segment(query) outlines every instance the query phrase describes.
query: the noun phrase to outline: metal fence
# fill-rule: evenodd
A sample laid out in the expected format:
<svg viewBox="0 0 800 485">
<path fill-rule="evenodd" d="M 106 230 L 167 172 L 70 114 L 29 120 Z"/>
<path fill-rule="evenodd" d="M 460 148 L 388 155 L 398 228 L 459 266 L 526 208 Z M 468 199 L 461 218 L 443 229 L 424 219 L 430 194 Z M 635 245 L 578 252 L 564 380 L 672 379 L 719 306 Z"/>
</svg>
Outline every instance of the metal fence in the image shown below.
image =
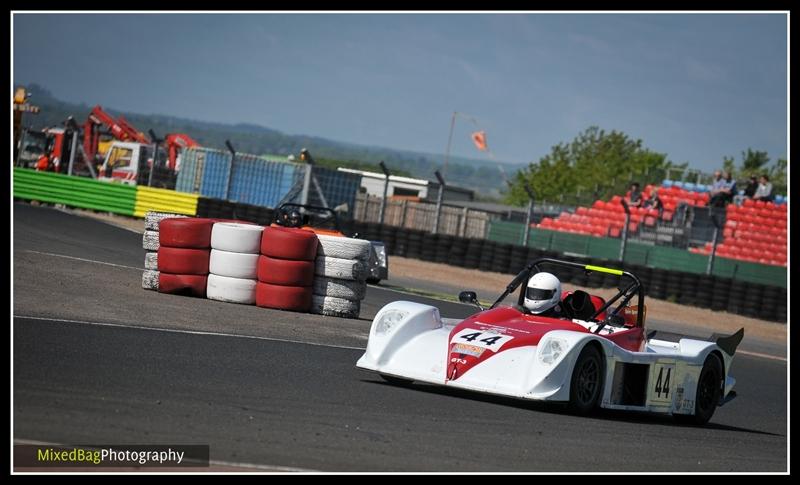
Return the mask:
<svg viewBox="0 0 800 485">
<path fill-rule="evenodd" d="M 487 233 L 490 219 L 493 217 L 487 212 L 466 208 L 443 205 L 439 224 L 438 233 L 469 238 L 485 239 Z M 405 200 L 386 200 L 384 223 L 388 225 L 431 232 L 433 231 L 436 217 L 436 203 L 430 203 Z M 355 220 L 365 222 L 379 222 L 380 214 L 381 198 L 361 193 L 356 196 L 354 216 Z"/>
</svg>

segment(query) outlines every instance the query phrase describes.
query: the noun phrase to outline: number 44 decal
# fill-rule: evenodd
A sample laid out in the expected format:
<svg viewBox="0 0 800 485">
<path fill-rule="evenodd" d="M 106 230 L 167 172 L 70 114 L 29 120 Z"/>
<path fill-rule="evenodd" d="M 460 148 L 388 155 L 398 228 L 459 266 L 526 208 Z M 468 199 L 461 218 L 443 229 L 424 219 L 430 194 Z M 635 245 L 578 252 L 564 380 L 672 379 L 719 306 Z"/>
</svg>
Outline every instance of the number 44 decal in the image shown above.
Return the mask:
<svg viewBox="0 0 800 485">
<path fill-rule="evenodd" d="M 513 336 L 487 332 L 474 329 L 463 329 L 455 334 L 451 340 L 451 344 L 456 343 L 465 343 L 490 350 L 495 352 L 501 348 L 506 343 L 514 338 Z"/>
<path fill-rule="evenodd" d="M 650 381 L 655 383 L 651 388 L 651 400 L 668 401 L 671 399 L 670 393 L 671 383 L 673 376 L 674 365 L 670 364 L 666 365 L 656 364 L 653 369 L 652 380 Z"/>
</svg>

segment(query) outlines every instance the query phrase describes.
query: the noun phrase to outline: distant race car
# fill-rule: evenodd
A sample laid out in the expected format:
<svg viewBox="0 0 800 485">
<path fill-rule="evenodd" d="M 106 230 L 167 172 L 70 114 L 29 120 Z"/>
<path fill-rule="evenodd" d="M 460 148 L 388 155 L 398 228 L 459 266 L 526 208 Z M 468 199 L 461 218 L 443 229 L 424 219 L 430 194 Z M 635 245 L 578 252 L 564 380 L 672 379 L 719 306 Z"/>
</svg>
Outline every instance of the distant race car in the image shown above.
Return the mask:
<svg viewBox="0 0 800 485">
<path fill-rule="evenodd" d="M 313 231 L 318 234 L 331 236 L 348 237 L 341 229 L 336 212 L 331 208 L 292 203 L 284 203 L 276 210 L 274 223 L 281 226 L 290 227 L 299 227 Z M 382 241 L 370 241 L 370 253 L 368 263 L 368 275 L 365 281 L 375 284 L 388 277 L 388 255 Z M 352 237 L 359 238 L 359 234 L 353 234 Z"/>
<path fill-rule="evenodd" d="M 443 319 L 436 307 L 405 301 L 397 301 L 384 306 L 373 319 L 365 354 L 357 361 L 357 367 L 377 372 L 389 382 L 405 385 L 417 381 L 523 399 L 563 402 L 576 414 L 585 414 L 598 406 L 603 408 L 671 414 L 680 421 L 699 424 L 707 423 L 717 408 L 734 398 L 735 379 L 728 375 L 734 353 L 744 334 L 744 328 L 729 336 L 716 336 L 706 339 L 656 332 L 645 335 L 644 290 L 637 276 L 625 271 L 550 259 L 539 259 L 528 265 L 515 277 L 492 306 L 463 320 Z M 549 318 L 527 312 L 523 304 L 527 281 L 545 265 L 608 273 L 620 276 L 620 291 L 608 301 L 580 290 L 562 293 L 562 304 L 570 318 Z M 475 292 L 463 292 L 458 297 L 463 303 L 478 304 Z M 520 295 L 515 305 L 500 304 L 521 285 Z M 636 305 L 628 305 L 633 297 L 637 297 Z"/>
</svg>

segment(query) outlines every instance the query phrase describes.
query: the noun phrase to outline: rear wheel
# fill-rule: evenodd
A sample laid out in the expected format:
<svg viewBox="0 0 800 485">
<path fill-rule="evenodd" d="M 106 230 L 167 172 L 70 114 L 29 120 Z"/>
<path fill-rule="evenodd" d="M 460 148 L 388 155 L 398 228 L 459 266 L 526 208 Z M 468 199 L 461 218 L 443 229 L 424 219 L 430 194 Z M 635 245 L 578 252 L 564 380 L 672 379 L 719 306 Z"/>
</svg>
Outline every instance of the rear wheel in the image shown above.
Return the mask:
<svg viewBox="0 0 800 485">
<path fill-rule="evenodd" d="M 676 420 L 682 423 L 701 425 L 706 424 L 712 417 L 720 400 L 722 390 L 723 368 L 719 358 L 716 355 L 712 354 L 706 358 L 698 380 L 695 401 L 695 411 L 693 415 L 675 415 Z"/>
<path fill-rule="evenodd" d="M 601 395 L 603 386 L 603 363 L 601 354 L 595 345 L 586 345 L 580 354 L 574 367 L 570 387 L 570 399 L 568 407 L 575 414 L 586 415 L 596 407 Z"/>
<path fill-rule="evenodd" d="M 384 374 L 380 374 L 381 377 L 390 384 L 402 386 L 407 386 L 413 383 L 413 380 L 398 377 Z"/>
</svg>

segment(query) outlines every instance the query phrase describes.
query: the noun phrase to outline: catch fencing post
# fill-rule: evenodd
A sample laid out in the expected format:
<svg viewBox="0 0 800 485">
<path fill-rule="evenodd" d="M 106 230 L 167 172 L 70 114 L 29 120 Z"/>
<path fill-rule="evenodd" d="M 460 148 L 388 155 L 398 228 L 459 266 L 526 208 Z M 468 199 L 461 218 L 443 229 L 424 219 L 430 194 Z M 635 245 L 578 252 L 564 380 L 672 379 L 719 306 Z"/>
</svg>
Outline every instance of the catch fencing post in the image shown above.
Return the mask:
<svg viewBox="0 0 800 485">
<path fill-rule="evenodd" d="M 76 155 L 78 143 L 78 130 L 79 128 L 77 124 L 74 120 L 72 116 L 69 116 L 66 122 L 69 127 L 73 132 L 71 144 L 69 161 L 68 168 L 68 176 L 71 176 L 73 171 L 75 155 Z M 88 166 L 90 164 L 87 162 Z"/>
<path fill-rule="evenodd" d="M 148 182 L 148 187 L 152 187 L 153 175 L 156 168 L 158 156 L 158 148 L 160 140 L 152 129 L 149 129 L 148 131 L 153 141 L 153 161 L 149 171 Z"/>
<path fill-rule="evenodd" d="M 382 226 L 384 223 L 386 204 L 386 200 L 388 191 L 389 179 L 390 174 L 384 162 L 380 160 L 379 165 L 383 172 L 385 177 L 383 191 L 383 195 L 381 201 L 380 209 L 379 222 Z"/>
<path fill-rule="evenodd" d="M 529 201 L 526 216 L 526 220 L 524 232 L 523 242 L 523 246 L 527 247 L 528 245 L 530 231 L 534 205 L 534 200 L 535 198 L 533 189 L 527 185 L 524 185 L 524 188 L 529 197 Z"/>
<path fill-rule="evenodd" d="M 712 213 L 711 217 L 714 227 L 712 243 L 712 247 L 707 264 L 706 275 L 711 275 L 713 270 L 713 266 L 715 261 L 715 256 L 718 243 L 719 230 L 721 225 L 721 216 L 719 212 L 717 212 L 716 208 L 711 208 Z"/>
<path fill-rule="evenodd" d="M 624 258 L 626 247 L 628 233 L 628 229 L 630 221 L 630 209 L 624 197 L 621 201 L 625 212 L 625 221 L 621 236 L 621 244 L 620 249 L 619 260 L 621 263 L 624 262 Z"/>
<path fill-rule="evenodd" d="M 434 223 L 433 234 L 437 234 L 440 220 L 442 205 L 443 194 L 445 187 L 445 182 L 442 176 L 438 170 L 434 172 L 440 184 L 440 186 L 437 198 L 436 211 Z"/>
<path fill-rule="evenodd" d="M 225 144 L 228 149 L 231 153 L 231 164 L 230 162 L 229 170 L 224 199 L 228 201 L 229 193 L 232 181 L 232 174 L 235 162 L 236 152 L 234 148 L 229 140 L 225 140 Z"/>
</svg>

